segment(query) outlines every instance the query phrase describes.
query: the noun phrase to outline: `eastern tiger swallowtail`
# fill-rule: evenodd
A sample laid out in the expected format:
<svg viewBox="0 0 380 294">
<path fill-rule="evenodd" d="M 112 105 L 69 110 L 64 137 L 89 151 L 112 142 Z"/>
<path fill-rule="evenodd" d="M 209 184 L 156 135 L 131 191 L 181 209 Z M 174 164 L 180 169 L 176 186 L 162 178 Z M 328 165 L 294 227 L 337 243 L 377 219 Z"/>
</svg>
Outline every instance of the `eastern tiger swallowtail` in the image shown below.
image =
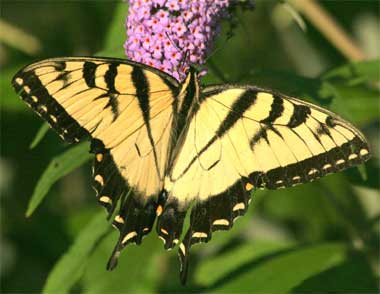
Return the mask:
<svg viewBox="0 0 380 294">
<path fill-rule="evenodd" d="M 185 283 L 190 247 L 195 243 L 209 241 L 214 231 L 230 229 L 235 219 L 246 212 L 250 199 L 250 191 L 254 188 L 277 189 L 311 181 L 325 175 L 363 162 L 369 158 L 369 148 L 363 135 L 349 123 L 330 111 L 306 102 L 252 86 L 226 85 L 200 86 L 196 70 L 190 69 L 183 83 L 157 69 L 127 60 L 106 58 L 66 57 L 44 60 L 27 66 L 18 72 L 13 79 L 13 86 L 27 104 L 51 125 L 65 141 L 72 143 L 91 138 L 91 152 L 95 154 L 93 169 L 94 186 L 99 203 L 112 215 L 119 201 L 120 208 L 112 224 L 121 232 L 107 268 L 115 268 L 121 250 L 130 242 L 140 244 L 143 236 L 150 232 L 157 217 L 156 230 L 158 235 L 164 242 L 165 249 L 171 249 L 178 243 L 181 264 L 180 279 Z M 190 225 L 185 235 L 180 242 L 185 215 L 191 205 Z"/>
</svg>

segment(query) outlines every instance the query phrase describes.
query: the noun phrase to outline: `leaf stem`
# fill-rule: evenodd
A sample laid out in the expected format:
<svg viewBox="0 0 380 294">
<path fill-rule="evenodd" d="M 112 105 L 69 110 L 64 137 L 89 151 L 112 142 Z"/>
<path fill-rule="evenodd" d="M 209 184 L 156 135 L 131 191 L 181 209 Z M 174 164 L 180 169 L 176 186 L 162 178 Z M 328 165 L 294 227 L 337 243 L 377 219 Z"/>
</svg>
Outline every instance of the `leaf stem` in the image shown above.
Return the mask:
<svg viewBox="0 0 380 294">
<path fill-rule="evenodd" d="M 344 30 L 324 8 L 318 3 L 314 0 L 289 0 L 299 11 L 303 13 L 308 20 L 329 40 L 334 47 L 338 50 L 346 57 L 350 60 L 354 61 L 358 61 L 366 59 L 366 57 L 362 50 L 358 47 L 350 37 Z"/>
</svg>

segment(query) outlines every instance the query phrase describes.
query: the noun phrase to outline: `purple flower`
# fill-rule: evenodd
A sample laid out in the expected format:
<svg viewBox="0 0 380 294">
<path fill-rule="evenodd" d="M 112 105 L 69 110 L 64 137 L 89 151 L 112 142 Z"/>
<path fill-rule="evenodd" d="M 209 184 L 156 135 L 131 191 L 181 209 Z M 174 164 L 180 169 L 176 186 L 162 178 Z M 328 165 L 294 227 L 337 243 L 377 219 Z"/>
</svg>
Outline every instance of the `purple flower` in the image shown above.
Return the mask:
<svg viewBox="0 0 380 294">
<path fill-rule="evenodd" d="M 205 64 L 206 56 L 210 51 L 214 40 L 217 34 L 220 30 L 219 24 L 222 18 L 228 15 L 227 10 L 230 4 L 229 0 L 175 0 L 155 0 L 151 1 L 145 0 L 130 0 L 129 13 L 126 24 L 128 39 L 124 45 L 125 51 L 128 58 L 157 68 L 168 73 L 181 81 L 185 78 L 187 70 L 190 64 Z"/>
<path fill-rule="evenodd" d="M 179 1 L 174 0 L 170 0 L 168 1 L 167 1 L 165 5 L 169 10 L 170 11 L 176 11 L 180 9 L 179 3 L 178 3 Z M 186 1 L 181 1 L 184 2 Z"/>
</svg>

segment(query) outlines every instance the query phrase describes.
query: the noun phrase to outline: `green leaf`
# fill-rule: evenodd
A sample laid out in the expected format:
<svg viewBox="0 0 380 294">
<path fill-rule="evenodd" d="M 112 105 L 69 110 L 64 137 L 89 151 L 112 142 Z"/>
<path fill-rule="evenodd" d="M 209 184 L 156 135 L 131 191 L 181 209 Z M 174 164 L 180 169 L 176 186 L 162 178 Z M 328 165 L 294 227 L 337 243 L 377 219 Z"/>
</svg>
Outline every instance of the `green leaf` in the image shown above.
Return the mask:
<svg viewBox="0 0 380 294">
<path fill-rule="evenodd" d="M 353 169 L 348 169 L 345 173 L 351 183 L 355 185 L 364 186 L 373 189 L 377 191 L 380 189 L 380 180 L 379 182 L 380 174 L 380 170 L 379 161 L 375 156 L 365 163 L 366 164 L 360 165 L 357 169 L 351 168 Z M 362 168 L 365 170 L 364 175 L 361 169 Z"/>
<path fill-rule="evenodd" d="M 37 132 L 34 138 L 29 147 L 29 149 L 32 149 L 36 147 L 41 141 L 47 133 L 50 128 L 50 127 L 47 123 L 43 123 Z"/>
<path fill-rule="evenodd" d="M 151 233 L 145 237 L 141 245 L 137 246 L 132 244 L 127 246 L 121 253 L 117 267 L 112 271 L 105 271 L 105 265 L 118 239 L 118 233 L 115 231 L 100 243 L 89 260 L 82 281 L 83 293 L 99 294 L 108 293 L 117 293 L 121 291 L 124 293 L 153 293 L 156 286 L 165 269 L 165 260 L 168 255 L 162 248 L 162 244 L 155 234 Z"/>
<path fill-rule="evenodd" d="M 125 23 L 128 12 L 128 4 L 124 2 L 117 5 L 114 14 L 112 21 L 110 24 L 102 50 L 95 55 L 102 56 L 111 56 L 116 57 L 125 58 L 124 48 L 123 45 L 125 41 L 127 36 L 126 37 Z"/>
<path fill-rule="evenodd" d="M 362 200 L 357 190 L 353 189 L 348 180 L 343 174 L 337 174 L 332 177 L 325 177 L 318 182 L 319 190 L 319 194 L 323 195 L 328 202 L 331 208 L 335 210 L 337 216 L 340 220 L 341 226 L 340 230 L 345 231 L 348 238 L 352 239 L 361 240 L 358 242 L 366 242 L 371 233 L 371 227 L 367 224 L 370 222 Z"/>
<path fill-rule="evenodd" d="M 327 270 L 322 272 L 317 275 L 307 279 L 294 289 L 293 288 L 293 293 L 378 293 L 378 289 L 376 289 L 377 280 L 372 273 L 365 256 L 359 255 L 354 255 L 342 263 Z"/>
<path fill-rule="evenodd" d="M 284 94 L 302 99 L 306 98 L 312 102 L 321 105 L 325 104 L 329 102 L 319 95 L 321 84 L 321 80 L 301 76 L 291 72 L 277 70 L 261 69 L 255 69 L 238 77 L 237 81 L 238 83 L 255 84 L 261 87 L 282 92 Z"/>
<path fill-rule="evenodd" d="M 68 251 L 60 259 L 54 266 L 47 279 L 43 289 L 43 293 L 68 293 L 72 286 L 79 280 L 82 275 L 90 255 L 98 243 L 104 236 L 107 232 L 109 228 L 109 223 L 105 219 L 105 215 L 103 211 L 101 211 L 93 217 L 93 218 L 82 230 Z"/>
<path fill-rule="evenodd" d="M 289 243 L 283 243 L 270 241 L 258 240 L 251 243 L 246 242 L 241 245 L 237 249 L 228 251 L 224 254 L 215 258 L 210 257 L 209 261 L 201 263 L 195 274 L 195 283 L 203 285 L 213 285 L 224 276 L 228 275 L 228 273 L 239 269 L 240 266 L 251 260 L 256 259 L 262 256 L 268 255 L 278 251 L 290 248 L 291 244 Z"/>
<path fill-rule="evenodd" d="M 331 110 L 341 115 L 352 123 L 359 125 L 363 125 L 380 119 L 378 108 L 379 91 L 367 88 L 362 85 L 351 86 L 339 81 L 330 81 L 328 82 L 324 82 L 320 92 L 321 96 L 326 99 L 332 98 L 332 102 L 330 106 Z"/>
<path fill-rule="evenodd" d="M 367 170 L 365 166 L 366 165 L 359 165 L 357 168 L 361 177 L 361 178 L 364 182 L 368 181 L 368 175 Z"/>
<path fill-rule="evenodd" d="M 25 216 L 29 217 L 39 205 L 46 195 L 53 184 L 61 178 L 87 161 L 91 158 L 91 154 L 89 152 L 89 144 L 86 142 L 77 145 L 67 150 L 60 155 L 52 159 L 48 166 L 43 173 L 38 182 L 36 186 L 32 196 L 29 202 L 27 211 Z"/>
<path fill-rule="evenodd" d="M 11 85 L 12 78 L 16 73 L 23 65 L 16 65 L 18 66 L 13 66 L 9 68 L 1 70 L 0 81 L 0 85 L 1 93 L 0 97 L 1 101 L 1 107 L 3 111 L 23 111 L 27 109 L 26 105 L 23 103 L 16 93 Z"/>
<path fill-rule="evenodd" d="M 271 254 L 263 255 L 257 258 L 246 259 L 245 263 L 240 263 L 239 269 L 234 268 L 211 285 L 210 291 L 227 293 L 232 292 L 259 293 L 286 293 L 302 283 L 306 279 L 318 274 L 330 268 L 342 263 L 345 259 L 347 249 L 346 245 L 339 243 L 328 243 L 307 247 L 296 248 L 290 251 L 275 251 Z M 223 254 L 216 259 L 207 261 L 209 269 L 215 269 L 221 266 L 225 266 L 220 262 L 225 259 Z M 241 260 L 248 251 L 240 247 L 227 253 L 232 255 Z M 203 275 L 211 275 L 211 271 L 203 272 Z"/>
<path fill-rule="evenodd" d="M 322 79 L 326 80 L 337 79 L 337 78 L 342 79 L 349 80 L 353 82 L 357 81 L 357 83 L 365 81 L 370 81 L 379 82 L 380 78 L 380 72 L 379 70 L 380 62 L 379 58 L 374 60 L 364 61 L 354 63 L 350 63 L 340 67 L 332 69 L 323 75 Z"/>
</svg>

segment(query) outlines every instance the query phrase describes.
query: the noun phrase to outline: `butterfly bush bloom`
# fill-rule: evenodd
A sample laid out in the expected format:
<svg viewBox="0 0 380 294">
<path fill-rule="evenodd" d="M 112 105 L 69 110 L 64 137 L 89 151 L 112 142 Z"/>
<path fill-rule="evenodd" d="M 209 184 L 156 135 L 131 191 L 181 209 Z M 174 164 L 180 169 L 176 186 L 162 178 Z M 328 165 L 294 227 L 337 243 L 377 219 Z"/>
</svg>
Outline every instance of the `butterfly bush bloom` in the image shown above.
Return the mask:
<svg viewBox="0 0 380 294">
<path fill-rule="evenodd" d="M 210 52 L 215 37 L 220 31 L 220 22 L 222 18 L 228 16 L 228 8 L 231 3 L 227 0 L 202 0 L 198 1 L 184 0 L 155 0 L 151 1 L 145 0 L 131 0 L 126 24 L 128 39 L 124 45 L 125 51 L 128 58 L 137 62 L 140 62 L 166 72 L 181 82 L 185 77 L 190 64 L 204 64 L 206 57 Z"/>
</svg>

